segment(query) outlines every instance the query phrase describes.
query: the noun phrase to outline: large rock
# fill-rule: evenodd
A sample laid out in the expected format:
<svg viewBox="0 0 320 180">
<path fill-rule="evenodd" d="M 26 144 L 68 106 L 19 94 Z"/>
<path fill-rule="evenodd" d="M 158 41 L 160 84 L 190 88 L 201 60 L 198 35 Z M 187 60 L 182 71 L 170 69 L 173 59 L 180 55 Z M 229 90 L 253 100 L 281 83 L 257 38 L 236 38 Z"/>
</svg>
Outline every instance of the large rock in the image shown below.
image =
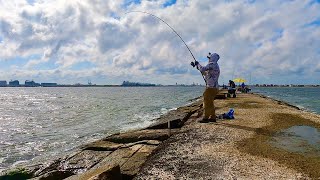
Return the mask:
<svg viewBox="0 0 320 180">
<path fill-rule="evenodd" d="M 29 179 L 33 177 L 33 176 L 32 172 L 31 172 L 26 169 L 14 169 L 10 170 L 7 170 L 0 173 L 0 180 L 7 180 L 24 179 Z"/>
<path fill-rule="evenodd" d="M 33 177 L 36 177 L 33 179 L 44 179 L 48 180 L 53 179 L 63 179 L 68 177 L 77 173 L 83 172 L 95 165 L 112 152 L 110 151 L 97 151 L 83 150 L 85 151 L 80 151 L 70 155 L 64 158 L 60 158 L 48 163 L 49 164 L 43 164 L 39 167 L 36 167 L 37 171 L 33 173 Z"/>
<path fill-rule="evenodd" d="M 120 170 L 120 166 L 118 165 L 113 167 L 107 168 L 105 167 L 100 169 L 101 173 L 94 176 L 88 179 L 91 180 L 120 180 L 122 179 L 122 175 Z"/>
<path fill-rule="evenodd" d="M 70 176 L 74 175 L 74 173 L 69 171 L 61 171 L 55 170 L 50 172 L 49 172 L 39 177 L 32 179 L 35 180 L 62 180 Z"/>
<path fill-rule="evenodd" d="M 130 157 L 142 147 L 145 146 L 142 144 L 138 144 L 125 148 L 121 148 L 113 152 L 107 157 L 104 159 L 99 163 L 95 166 L 92 168 L 98 168 L 103 166 L 107 166 L 120 165 L 120 167 L 126 162 L 127 162 Z"/>
<path fill-rule="evenodd" d="M 168 123 L 170 120 L 170 129 L 172 129 L 181 128 L 183 125 L 183 120 L 185 116 L 186 115 L 176 115 L 174 116 L 162 117 L 160 122 L 158 119 L 157 123 L 154 124 L 148 127 L 147 129 L 168 129 L 169 126 Z"/>
<path fill-rule="evenodd" d="M 119 134 L 113 135 L 108 137 L 103 140 L 105 141 L 109 141 L 117 143 L 128 143 L 146 140 L 157 140 L 162 141 L 167 139 L 168 137 L 169 139 L 168 130 L 166 129 L 161 129 L 153 130 L 145 129 L 147 130 L 143 130 L 130 132 Z M 172 129 L 171 133 L 175 133 L 179 131 L 177 130 Z"/>
<path fill-rule="evenodd" d="M 174 111 L 172 111 L 162 116 L 156 120 L 156 123 L 148 127 L 147 129 L 164 129 L 168 128 L 168 122 L 170 122 L 170 128 L 173 129 L 177 128 L 181 128 L 184 124 L 189 118 L 189 117 L 199 109 L 201 105 L 199 103 L 195 103 L 189 106 L 181 107 Z"/>
<path fill-rule="evenodd" d="M 75 175 L 67 178 L 66 180 L 120 180 L 122 179 L 122 175 L 120 170 L 120 166 L 115 164 L 113 165 L 109 165 L 103 166 L 93 170 L 91 170 L 83 174 L 79 175 Z"/>
<path fill-rule="evenodd" d="M 107 171 L 111 168 L 117 166 L 121 166 L 128 161 L 128 159 L 132 157 L 134 153 L 138 151 L 140 148 L 144 146 L 145 145 L 139 144 L 126 148 L 122 148 L 118 149 L 113 152 L 108 156 L 101 161 L 92 168 L 86 172 L 82 174 L 80 174 L 73 176 L 69 177 L 68 180 L 85 180 L 98 176 L 105 171 Z"/>
<path fill-rule="evenodd" d="M 63 162 L 61 162 L 61 164 L 59 168 L 57 169 L 61 169 L 65 171 L 70 171 L 76 173 L 78 173 L 83 172 L 89 169 L 101 161 L 109 155 L 113 151 L 98 151 L 84 150 L 79 153 L 67 159 Z"/>
<path fill-rule="evenodd" d="M 147 158 L 157 146 L 149 145 L 144 145 L 130 158 L 129 158 L 127 162 L 121 166 L 121 172 L 126 179 L 131 179 L 137 174 L 140 169 L 142 165 L 147 159 Z"/>
<path fill-rule="evenodd" d="M 110 142 L 111 141 L 98 140 L 100 141 L 96 141 L 92 143 L 86 145 L 82 147 L 82 148 L 86 150 L 103 151 L 113 151 L 117 149 L 122 146 L 124 145 L 120 143 Z"/>
<path fill-rule="evenodd" d="M 139 141 L 125 144 L 120 148 L 125 148 L 133 146 L 138 144 L 153 145 L 157 146 L 158 145 L 162 142 L 161 141 L 155 140 L 142 140 L 144 141 Z"/>
<path fill-rule="evenodd" d="M 88 171 L 82 174 L 73 176 L 68 178 L 68 180 L 76 180 L 99 179 L 132 179 L 136 175 L 147 158 L 157 146 L 153 145 L 143 144 L 137 144 L 127 148 L 121 148 L 117 150 L 112 153 L 106 158 L 94 167 Z"/>
<path fill-rule="evenodd" d="M 61 158 L 54 160 L 45 164 L 42 164 L 40 168 L 35 172 L 34 171 L 34 175 L 32 176 L 37 177 L 38 177 L 53 171 L 57 170 L 60 165 L 60 164 L 62 160 Z"/>
</svg>

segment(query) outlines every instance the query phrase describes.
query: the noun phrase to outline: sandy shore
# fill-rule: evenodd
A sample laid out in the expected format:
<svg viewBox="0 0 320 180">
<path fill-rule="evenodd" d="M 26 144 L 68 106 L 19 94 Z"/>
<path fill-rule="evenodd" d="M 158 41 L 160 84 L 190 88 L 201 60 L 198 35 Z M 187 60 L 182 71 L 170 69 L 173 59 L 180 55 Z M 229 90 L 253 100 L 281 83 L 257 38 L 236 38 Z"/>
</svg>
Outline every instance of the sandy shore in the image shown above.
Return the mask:
<svg viewBox="0 0 320 180">
<path fill-rule="evenodd" d="M 320 116 L 315 114 L 303 111 L 287 104 L 257 95 L 251 94 L 239 94 L 237 98 L 231 98 L 224 100 L 215 100 L 218 114 L 226 112 L 231 108 L 235 108 L 235 120 L 220 120 L 216 123 L 201 124 L 197 122 L 201 114 L 201 110 L 190 118 L 187 124 L 182 128 L 180 133 L 173 136 L 159 146 L 148 159 L 136 177 L 136 179 L 320 179 L 320 153 L 315 151 L 315 155 L 289 152 L 280 148 L 276 148 L 270 144 L 273 135 L 282 130 L 297 125 L 306 125 L 320 128 Z"/>
<path fill-rule="evenodd" d="M 10 178 L 14 179 L 18 177 L 40 179 L 67 179 L 71 180 L 88 179 L 220 179 L 320 179 L 320 152 L 309 148 L 307 152 L 294 152 L 272 145 L 273 137 L 281 131 L 291 127 L 304 125 L 320 129 L 320 115 L 304 111 L 294 106 L 259 95 L 251 94 L 238 94 L 237 98 L 231 98 L 215 100 L 217 114 L 228 112 L 229 108 L 235 108 L 235 120 L 219 120 L 215 123 L 199 123 L 203 112 L 202 101 L 197 101 L 189 105 L 178 109 L 160 117 L 156 124 L 145 129 L 113 135 L 80 147 L 78 151 L 50 162 L 46 162 L 21 168 L 10 172 L 0 177 L 0 179 Z M 168 120 L 172 129 L 170 135 L 168 129 Z"/>
</svg>

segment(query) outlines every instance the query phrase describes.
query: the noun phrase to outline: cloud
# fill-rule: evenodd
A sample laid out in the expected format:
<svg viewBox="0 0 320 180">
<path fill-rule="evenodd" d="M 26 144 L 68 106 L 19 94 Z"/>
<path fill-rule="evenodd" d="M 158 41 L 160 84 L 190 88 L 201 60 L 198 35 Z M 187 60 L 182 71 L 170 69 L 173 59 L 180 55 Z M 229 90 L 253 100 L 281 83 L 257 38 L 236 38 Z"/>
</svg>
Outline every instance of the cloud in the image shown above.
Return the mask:
<svg viewBox="0 0 320 180">
<path fill-rule="evenodd" d="M 162 0 L 154 1 L 136 1 L 76 0 L 72 1 L 62 0 L 53 1 L 43 0 L 35 0 L 31 1 L 17 0 L 8 1 L 0 0 L 1 13 L 0 18 L 0 64 L 10 65 L 15 68 L 3 72 L 5 79 L 35 77 L 42 81 L 48 79 L 58 81 L 63 77 L 71 83 L 89 78 L 94 82 L 103 84 L 112 83 L 120 83 L 124 80 L 128 80 L 169 83 L 191 82 L 202 83 L 202 77 L 189 64 L 193 59 L 181 40 L 163 23 L 154 17 L 141 13 L 133 13 L 125 14 L 125 12 L 138 10 L 152 13 L 160 17 L 172 26 L 178 32 L 188 45 L 197 59 L 204 59 L 201 63 L 205 64 L 206 54 L 214 51 L 220 53 L 221 82 L 226 82 L 234 76 L 241 76 L 245 78 L 254 77 L 256 83 L 317 83 L 319 74 L 320 44 L 317 40 L 320 35 L 320 6 L 319 2 L 310 0 L 302 1 L 297 0 L 279 1 L 223 1 L 201 0 L 187 1 L 183 0 L 175 1 Z M 22 59 L 25 64 L 17 66 L 16 59 Z M 297 80 L 297 76 L 305 77 L 306 81 Z M 83 66 L 87 64 L 87 71 Z"/>
<path fill-rule="evenodd" d="M 100 25 L 99 29 L 99 33 L 98 37 L 99 41 L 99 48 L 102 54 L 108 51 L 122 48 L 130 42 L 135 38 L 135 33 L 129 31 L 119 25 L 114 23 L 107 22 Z"/>
</svg>

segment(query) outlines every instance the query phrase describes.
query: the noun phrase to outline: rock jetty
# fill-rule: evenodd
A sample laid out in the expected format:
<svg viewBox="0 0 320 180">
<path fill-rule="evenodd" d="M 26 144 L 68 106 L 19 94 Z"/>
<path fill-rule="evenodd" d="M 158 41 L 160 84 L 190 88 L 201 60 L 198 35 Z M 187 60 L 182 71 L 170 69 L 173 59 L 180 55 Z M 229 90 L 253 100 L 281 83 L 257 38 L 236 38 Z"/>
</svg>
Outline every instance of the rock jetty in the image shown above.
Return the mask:
<svg viewBox="0 0 320 180">
<path fill-rule="evenodd" d="M 235 120 L 220 119 L 215 123 L 199 123 L 203 112 L 202 101 L 195 101 L 191 105 L 179 108 L 160 117 L 155 124 L 145 129 L 113 135 L 80 147 L 78 151 L 49 163 L 39 164 L 25 167 L 19 170 L 9 172 L 5 175 L 1 176 L 0 179 L 14 179 L 18 177 L 37 179 L 67 179 L 72 180 L 85 179 L 320 179 L 320 152 L 316 149 L 309 149 L 305 152 L 294 152 L 272 145 L 273 137 L 283 130 L 295 126 L 311 126 L 320 129 L 320 116 L 309 112 L 303 111 L 291 105 L 256 94 L 240 94 L 235 98 L 226 98 L 222 92 L 215 102 L 217 115 L 224 113 L 233 107 L 235 111 Z M 168 121 L 170 125 L 170 131 L 168 127 Z"/>
</svg>

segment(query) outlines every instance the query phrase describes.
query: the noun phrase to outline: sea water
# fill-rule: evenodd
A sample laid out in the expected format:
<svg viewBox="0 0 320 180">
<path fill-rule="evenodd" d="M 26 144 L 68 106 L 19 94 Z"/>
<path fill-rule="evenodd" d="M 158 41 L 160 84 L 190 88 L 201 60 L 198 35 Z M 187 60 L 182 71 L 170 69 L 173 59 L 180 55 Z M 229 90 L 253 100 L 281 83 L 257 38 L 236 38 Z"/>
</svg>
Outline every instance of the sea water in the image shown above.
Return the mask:
<svg viewBox="0 0 320 180">
<path fill-rule="evenodd" d="M 191 102 L 188 100 L 201 96 L 205 87 L 185 87 L 173 86 L 171 87 L 57 87 L 45 88 L 41 87 L 33 88 L 0 88 L 0 171 L 15 165 L 28 162 L 28 164 L 30 160 L 37 161 L 52 159 L 72 150 L 81 145 L 112 134 L 146 127 L 153 123 L 155 119 L 173 109 Z"/>
<path fill-rule="evenodd" d="M 252 91 L 256 93 L 262 94 L 275 99 L 284 101 L 296 106 L 302 109 L 310 111 L 315 113 L 320 114 L 320 87 L 252 87 Z"/>
<path fill-rule="evenodd" d="M 299 126 L 293 126 L 276 133 L 272 139 L 271 144 L 276 147 L 283 149 L 290 152 L 301 153 L 318 157 L 320 156 L 320 129 L 314 127 L 301 125 Z M 275 99 L 284 101 L 305 110 L 310 111 L 314 113 L 320 114 L 320 97 L 319 95 L 320 91 L 320 87 L 253 87 L 253 92 L 259 93 Z"/>
</svg>

